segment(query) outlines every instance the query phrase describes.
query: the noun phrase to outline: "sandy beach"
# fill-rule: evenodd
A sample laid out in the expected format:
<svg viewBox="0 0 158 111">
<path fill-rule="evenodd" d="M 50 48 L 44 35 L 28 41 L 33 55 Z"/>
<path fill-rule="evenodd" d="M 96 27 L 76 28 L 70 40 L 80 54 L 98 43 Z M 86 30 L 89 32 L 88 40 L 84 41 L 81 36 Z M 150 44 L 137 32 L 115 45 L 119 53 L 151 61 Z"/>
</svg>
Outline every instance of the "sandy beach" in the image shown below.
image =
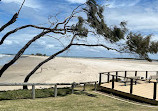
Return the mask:
<svg viewBox="0 0 158 111">
<path fill-rule="evenodd" d="M 57 57 L 54 59 L 42 66 L 42 70 L 41 72 L 41 68 L 30 78 L 29 82 L 32 83 L 61 83 L 74 82 L 78 82 L 97 81 L 99 78 L 99 72 L 115 71 L 117 70 L 121 71 L 130 70 L 147 71 L 145 70 L 152 71 L 156 71 L 158 66 L 158 62 L 151 62 L 139 60 L 121 60 L 115 59 L 107 60 L 99 59 L 71 58 L 61 57 Z M 24 56 L 18 60 L 17 63 L 10 67 L 3 75 L 0 79 L 0 82 L 3 83 L 3 82 L 16 83 L 23 82 L 24 79 L 29 72 L 40 62 L 47 58 L 48 57 L 32 56 Z M 9 87 L 1 87 L 1 90 L 5 90 L 18 89 L 22 87 L 11 87 L 7 86 Z"/>
</svg>

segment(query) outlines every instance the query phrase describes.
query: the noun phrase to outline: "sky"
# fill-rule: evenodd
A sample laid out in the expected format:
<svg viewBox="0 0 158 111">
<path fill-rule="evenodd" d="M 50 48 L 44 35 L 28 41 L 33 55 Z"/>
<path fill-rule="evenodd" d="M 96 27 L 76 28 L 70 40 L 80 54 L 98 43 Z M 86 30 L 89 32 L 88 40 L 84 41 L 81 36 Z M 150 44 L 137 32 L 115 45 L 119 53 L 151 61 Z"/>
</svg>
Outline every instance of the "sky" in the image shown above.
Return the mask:
<svg viewBox="0 0 158 111">
<path fill-rule="evenodd" d="M 105 10 L 103 14 L 104 14 L 105 21 L 109 26 L 114 25 L 118 25 L 122 21 L 127 21 L 127 26 L 130 31 L 142 33 L 144 35 L 153 34 L 153 40 L 158 40 L 158 0 L 102 0 L 98 0 L 98 4 L 105 6 Z M 61 21 L 71 14 L 72 10 L 77 7 L 77 6 L 86 2 L 86 0 L 26 0 L 25 4 L 20 13 L 18 20 L 14 24 L 10 26 L 0 33 L 0 39 L 6 32 L 11 30 L 17 27 L 29 24 L 39 25 L 40 26 L 48 24 L 48 17 L 58 14 L 59 21 Z M 4 44 L 0 46 L 0 53 L 14 54 L 18 52 L 30 39 L 41 32 L 41 30 L 30 28 L 26 28 L 28 29 L 21 30 L 11 35 L 5 40 Z M 78 46 L 80 47 L 73 47 L 69 50 L 62 54 L 62 56 L 73 56 L 96 57 L 135 57 L 134 55 L 128 54 L 121 54 L 117 52 L 113 51 L 109 51 L 103 48 L 99 47 L 95 47 L 91 48 Z M 50 37 L 45 36 L 31 44 L 31 46 L 26 50 L 24 54 L 41 53 L 49 55 L 53 54 L 64 47 L 58 41 Z M 0 0 L 0 26 L 1 26 L 11 19 L 13 15 L 19 8 L 23 0 Z M 63 37 L 62 41 L 64 45 L 68 44 L 69 39 Z M 154 59 L 158 59 L 158 54 L 154 55 L 149 56 Z M 89 42 L 92 43 L 97 40 L 89 38 Z M 51 34 L 56 37 L 61 37 L 61 35 L 57 35 Z M 99 41 L 104 42 L 102 39 Z M 72 23 L 76 21 L 72 21 Z"/>
</svg>

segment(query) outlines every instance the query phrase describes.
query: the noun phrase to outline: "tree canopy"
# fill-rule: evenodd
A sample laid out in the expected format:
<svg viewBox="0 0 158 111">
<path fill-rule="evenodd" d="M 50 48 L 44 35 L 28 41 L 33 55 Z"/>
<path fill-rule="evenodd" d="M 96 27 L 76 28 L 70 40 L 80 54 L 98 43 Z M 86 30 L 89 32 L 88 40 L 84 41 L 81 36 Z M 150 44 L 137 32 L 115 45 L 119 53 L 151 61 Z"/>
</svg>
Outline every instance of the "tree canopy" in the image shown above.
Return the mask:
<svg viewBox="0 0 158 111">
<path fill-rule="evenodd" d="M 5 40 L 12 34 L 16 33 L 20 30 L 31 27 L 36 29 L 40 29 L 42 33 L 40 33 L 35 36 L 22 47 L 17 53 L 14 58 L 3 66 L 0 70 L 0 77 L 2 76 L 4 72 L 20 58 L 25 51 L 33 42 L 46 35 L 52 36 L 54 34 L 58 34 L 66 37 L 68 33 L 69 34 L 70 34 L 69 38 L 70 40 L 69 44 L 59 51 L 56 52 L 40 63 L 28 74 L 24 80 L 24 82 L 28 82 L 30 77 L 44 64 L 70 48 L 70 47 L 74 46 L 78 46 L 99 47 L 103 47 L 108 50 L 113 50 L 122 53 L 130 53 L 139 55 L 142 58 L 146 59 L 150 61 L 149 54 L 154 54 L 158 52 L 158 44 L 157 40 L 156 42 L 151 40 L 151 35 L 144 36 L 142 35 L 143 34 L 130 32 L 126 27 L 126 22 L 121 22 L 119 26 L 108 26 L 105 21 L 103 13 L 104 11 L 104 7 L 99 5 L 95 0 L 89 0 L 85 3 L 80 5 L 73 10 L 72 11 L 71 15 L 65 18 L 62 22 L 58 22 L 58 20 L 53 22 L 50 22 L 50 26 L 48 27 L 42 26 L 38 26 L 30 24 L 19 27 L 7 32 L 2 38 L 1 36 L 0 45 L 2 45 Z M 87 43 L 80 42 L 82 39 L 91 36 L 91 34 L 96 35 L 92 37 L 102 36 L 105 40 L 111 44 L 115 44 L 117 46 L 115 47 L 110 47 L 104 43 L 91 44 L 88 40 Z M 15 13 L 9 22 L 0 27 L 0 32 L 1 32 L 7 28 L 5 27 L 10 27 L 12 24 L 16 22 L 24 3 L 25 3 L 25 0 L 24 0 L 20 8 L 17 13 Z M 77 17 L 77 22 L 73 24 L 69 24 L 71 20 L 76 19 Z M 86 14 L 86 17 L 81 14 L 79 13 L 82 13 Z M 61 42 L 59 38 L 54 38 Z M 53 16 L 51 17 L 57 17 L 55 16 L 57 15 Z M 78 42 L 75 41 L 77 40 Z"/>
</svg>

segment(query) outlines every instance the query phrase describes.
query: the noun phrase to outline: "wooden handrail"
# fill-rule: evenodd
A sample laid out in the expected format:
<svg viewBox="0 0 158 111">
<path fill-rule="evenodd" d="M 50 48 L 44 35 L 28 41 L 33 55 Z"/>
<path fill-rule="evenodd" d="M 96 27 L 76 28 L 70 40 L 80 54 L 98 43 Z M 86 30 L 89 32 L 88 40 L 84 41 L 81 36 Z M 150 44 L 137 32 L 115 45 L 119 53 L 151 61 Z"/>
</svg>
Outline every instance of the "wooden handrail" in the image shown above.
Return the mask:
<svg viewBox="0 0 158 111">
<path fill-rule="evenodd" d="M 110 74 L 108 73 L 115 72 L 120 72 L 118 71 L 110 71 L 112 72 L 98 73 L 100 74 L 113 76 L 116 76 L 116 75 Z M 130 79 L 135 79 L 131 77 L 118 76 L 117 74 L 117 78 L 118 77 Z M 145 81 L 149 81 L 146 79 L 147 80 L 143 79 L 145 80 L 141 79 L 137 79 L 135 80 Z M 150 72 L 158 72 L 158 71 L 147 71 Z M 150 83 L 154 83 L 154 81 L 150 81 Z M 142 72 L 147 72 L 145 71 L 139 71 Z M 131 71 L 127 71 L 125 72 L 130 72 Z M 139 72 L 138 70 L 137 73 Z M 122 71 L 124 72 L 126 71 Z M 133 72 L 135 72 L 134 70 Z"/>
<path fill-rule="evenodd" d="M 72 85 L 73 84 L 78 85 L 86 83 L 88 83 L 86 84 L 90 83 L 88 84 L 97 82 L 99 81 L 89 81 L 91 82 L 86 82 L 74 83 L 76 82 L 70 83 L 0 83 L 0 86 L 21 86 L 28 85 L 26 86 L 39 85 Z"/>
<path fill-rule="evenodd" d="M 110 73 L 117 72 L 126 72 L 124 71 L 109 71 Z M 105 74 L 109 72 L 100 72 L 101 74 Z M 147 71 L 150 72 L 158 72 L 158 71 Z M 145 71 L 136 71 L 139 72 L 147 72 Z M 134 71 L 126 71 L 129 72 L 136 72 Z"/>
<path fill-rule="evenodd" d="M 78 85 L 84 84 L 84 88 L 85 90 L 85 86 L 86 84 L 90 84 L 94 83 L 94 88 L 96 91 L 98 81 L 91 81 L 89 82 L 82 82 L 78 83 L 72 82 L 74 83 L 0 83 L 0 86 L 22 86 L 27 85 L 28 86 L 32 86 L 32 99 L 35 99 L 35 86 L 40 85 L 54 85 L 54 97 L 57 97 L 57 85 L 71 85 L 72 95 L 74 92 L 74 88 L 77 84 Z"/>
</svg>

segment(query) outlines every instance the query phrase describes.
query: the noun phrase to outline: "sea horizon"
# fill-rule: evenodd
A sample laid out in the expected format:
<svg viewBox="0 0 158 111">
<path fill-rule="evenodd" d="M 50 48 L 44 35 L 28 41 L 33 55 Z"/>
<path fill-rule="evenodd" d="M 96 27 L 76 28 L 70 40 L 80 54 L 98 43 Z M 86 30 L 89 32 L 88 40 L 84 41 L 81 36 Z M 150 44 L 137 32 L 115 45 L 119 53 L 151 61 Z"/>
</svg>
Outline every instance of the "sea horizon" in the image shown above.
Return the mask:
<svg viewBox="0 0 158 111">
<path fill-rule="evenodd" d="M 142 61 L 146 61 L 148 60 L 137 58 L 129 58 L 115 57 L 116 58 L 112 57 L 94 57 L 80 56 L 64 56 L 58 55 L 60 56 L 56 56 L 59 57 L 72 58 L 76 58 L 91 59 L 97 59 L 110 60 L 114 60 L 112 59 L 117 60 L 127 60 L 132 61 L 130 60 L 135 61 L 139 61 L 137 60 Z M 11 60 L 14 56 L 16 54 L 0 54 L 0 66 L 4 65 L 6 63 Z M 21 55 L 23 56 L 32 55 L 30 54 L 23 54 L 25 55 Z M 158 60 L 156 59 L 152 59 L 152 61 L 156 61 L 157 63 Z M 51 55 L 46 55 L 49 56 Z"/>
</svg>

